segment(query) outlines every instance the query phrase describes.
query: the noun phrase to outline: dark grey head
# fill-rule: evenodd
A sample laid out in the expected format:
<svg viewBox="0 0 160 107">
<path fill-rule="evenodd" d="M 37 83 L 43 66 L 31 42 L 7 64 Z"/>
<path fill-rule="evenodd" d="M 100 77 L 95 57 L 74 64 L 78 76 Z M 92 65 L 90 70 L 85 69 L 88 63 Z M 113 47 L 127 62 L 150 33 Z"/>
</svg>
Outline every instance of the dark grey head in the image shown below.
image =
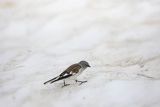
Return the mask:
<svg viewBox="0 0 160 107">
<path fill-rule="evenodd" d="M 91 67 L 88 62 L 84 61 L 80 61 L 79 63 L 82 67 L 87 68 L 87 67 Z"/>
</svg>

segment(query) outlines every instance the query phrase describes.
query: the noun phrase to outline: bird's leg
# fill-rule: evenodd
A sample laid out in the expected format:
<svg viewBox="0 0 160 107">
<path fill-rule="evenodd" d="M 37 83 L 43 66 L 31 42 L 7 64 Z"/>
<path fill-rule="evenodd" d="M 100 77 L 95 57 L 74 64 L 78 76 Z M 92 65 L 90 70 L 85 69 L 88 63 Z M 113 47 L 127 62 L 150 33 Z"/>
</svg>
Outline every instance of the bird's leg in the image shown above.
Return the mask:
<svg viewBox="0 0 160 107">
<path fill-rule="evenodd" d="M 71 84 L 66 84 L 65 81 L 66 80 L 63 81 L 64 85 L 63 84 L 62 88 L 69 85 Z"/>
<path fill-rule="evenodd" d="M 80 84 L 78 85 L 80 85 L 87 82 L 88 81 L 83 81 L 75 80 L 76 82 L 80 82 Z"/>
</svg>

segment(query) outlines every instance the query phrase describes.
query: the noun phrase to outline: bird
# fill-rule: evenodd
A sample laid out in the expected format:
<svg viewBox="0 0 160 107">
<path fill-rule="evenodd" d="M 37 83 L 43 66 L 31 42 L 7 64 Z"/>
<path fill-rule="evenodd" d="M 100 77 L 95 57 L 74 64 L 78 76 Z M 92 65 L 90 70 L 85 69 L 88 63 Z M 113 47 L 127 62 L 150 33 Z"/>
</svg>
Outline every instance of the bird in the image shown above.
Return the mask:
<svg viewBox="0 0 160 107">
<path fill-rule="evenodd" d="M 70 79 L 75 80 L 76 84 L 78 82 L 80 82 L 80 85 L 88 81 L 81 81 L 77 80 L 77 76 L 79 76 L 86 68 L 91 67 L 87 61 L 82 61 L 84 60 L 81 61 L 78 63 L 73 64 L 70 66 L 59 75 L 55 77 L 54 78 L 49 80 L 45 82 L 44 81 L 44 85 L 48 83 L 50 83 L 51 84 L 60 80 L 63 80 L 63 86 L 61 87 L 64 87 L 69 85 L 71 84 L 66 84 L 66 81 L 64 80 Z"/>
</svg>

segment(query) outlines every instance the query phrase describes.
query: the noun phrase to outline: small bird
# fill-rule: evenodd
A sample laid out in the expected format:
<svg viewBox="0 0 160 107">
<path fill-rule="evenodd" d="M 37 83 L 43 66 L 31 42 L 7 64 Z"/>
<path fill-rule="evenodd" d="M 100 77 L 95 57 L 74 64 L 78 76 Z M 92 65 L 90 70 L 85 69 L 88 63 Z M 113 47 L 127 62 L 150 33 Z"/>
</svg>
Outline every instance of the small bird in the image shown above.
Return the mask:
<svg viewBox="0 0 160 107">
<path fill-rule="evenodd" d="M 78 63 L 74 64 L 70 66 L 63 72 L 58 76 L 45 82 L 44 84 L 50 83 L 50 84 L 60 80 L 63 80 L 63 86 L 62 87 L 70 85 L 71 84 L 66 84 L 65 81 L 67 79 L 71 79 L 76 81 L 74 82 L 80 82 L 80 86 L 83 82 L 84 83 L 88 81 L 80 81 L 75 78 L 80 75 L 87 67 L 91 67 L 87 61 L 81 61 Z"/>
</svg>

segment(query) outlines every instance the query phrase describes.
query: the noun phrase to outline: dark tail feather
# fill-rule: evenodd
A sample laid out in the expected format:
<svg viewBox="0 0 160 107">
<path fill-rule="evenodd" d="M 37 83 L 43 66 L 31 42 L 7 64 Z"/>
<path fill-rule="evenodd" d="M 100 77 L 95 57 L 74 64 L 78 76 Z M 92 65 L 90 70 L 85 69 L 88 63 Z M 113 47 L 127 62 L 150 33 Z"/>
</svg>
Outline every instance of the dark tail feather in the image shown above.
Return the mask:
<svg viewBox="0 0 160 107">
<path fill-rule="evenodd" d="M 44 81 L 44 85 L 58 78 L 60 76 L 58 76 L 45 82 Z"/>
<path fill-rule="evenodd" d="M 50 82 L 50 84 L 51 84 L 57 81 L 65 79 L 71 76 L 72 76 L 72 74 L 68 74 L 68 75 L 61 77 L 60 77 L 57 79 Z"/>
</svg>

